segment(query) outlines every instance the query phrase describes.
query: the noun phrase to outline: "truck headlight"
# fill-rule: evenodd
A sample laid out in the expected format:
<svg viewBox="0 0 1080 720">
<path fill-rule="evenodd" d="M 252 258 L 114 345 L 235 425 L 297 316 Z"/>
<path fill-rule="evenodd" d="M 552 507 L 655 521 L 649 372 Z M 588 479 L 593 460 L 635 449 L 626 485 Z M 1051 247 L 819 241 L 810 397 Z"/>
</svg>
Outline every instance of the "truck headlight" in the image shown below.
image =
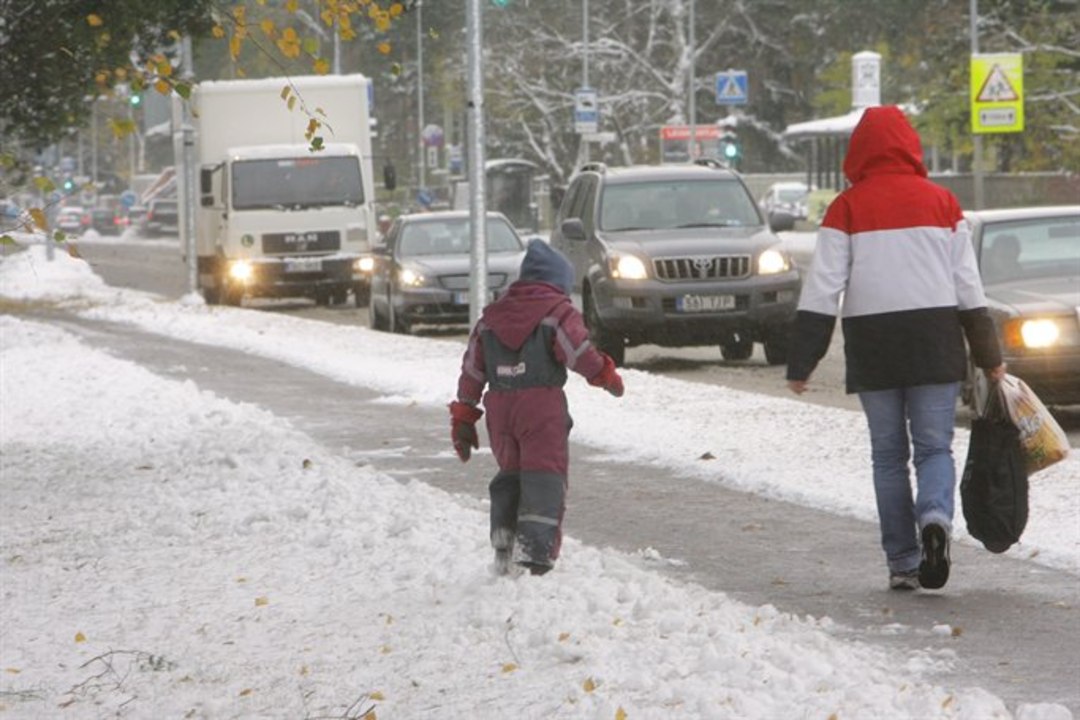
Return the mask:
<svg viewBox="0 0 1080 720">
<path fill-rule="evenodd" d="M 370 274 L 374 268 L 374 258 L 370 256 L 364 256 L 354 261 L 353 266 L 354 271 L 366 274 Z"/>
<path fill-rule="evenodd" d="M 1061 335 L 1061 330 L 1055 320 L 1047 318 L 1039 318 L 1037 319 L 1021 319 L 1011 320 L 1006 323 L 1004 329 L 1004 339 L 1006 347 L 1019 348 L 1044 348 L 1051 347 L 1057 344 Z"/>
<path fill-rule="evenodd" d="M 616 254 L 610 257 L 611 273 L 614 278 L 620 278 L 634 280 L 641 280 L 648 278 L 646 267 L 643 261 L 639 258 L 632 255 Z"/>
<path fill-rule="evenodd" d="M 247 261 L 235 261 L 229 264 L 228 272 L 230 277 L 234 280 L 242 282 L 246 282 L 252 278 L 254 273 L 253 267 L 251 263 Z"/>
<path fill-rule="evenodd" d="M 774 274 L 788 271 L 791 268 L 787 257 L 782 253 L 774 249 L 770 249 L 763 252 L 758 259 L 758 273 L 762 275 Z"/>
</svg>

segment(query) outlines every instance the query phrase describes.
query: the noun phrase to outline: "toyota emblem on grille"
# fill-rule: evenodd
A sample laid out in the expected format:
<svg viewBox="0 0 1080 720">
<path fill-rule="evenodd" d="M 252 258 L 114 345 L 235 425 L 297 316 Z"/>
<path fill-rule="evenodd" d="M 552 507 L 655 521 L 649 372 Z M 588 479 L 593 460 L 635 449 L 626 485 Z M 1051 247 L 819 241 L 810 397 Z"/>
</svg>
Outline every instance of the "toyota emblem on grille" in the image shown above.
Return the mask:
<svg viewBox="0 0 1080 720">
<path fill-rule="evenodd" d="M 697 257 L 692 259 L 692 263 L 696 277 L 707 277 L 709 272 L 713 265 L 714 259 L 710 257 Z"/>
</svg>

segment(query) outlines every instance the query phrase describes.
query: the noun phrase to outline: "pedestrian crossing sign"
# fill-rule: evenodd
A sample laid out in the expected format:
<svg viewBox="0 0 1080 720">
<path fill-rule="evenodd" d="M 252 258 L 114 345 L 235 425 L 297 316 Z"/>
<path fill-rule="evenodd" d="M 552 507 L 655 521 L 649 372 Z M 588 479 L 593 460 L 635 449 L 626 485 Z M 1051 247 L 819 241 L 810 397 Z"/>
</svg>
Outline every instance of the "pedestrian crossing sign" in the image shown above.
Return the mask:
<svg viewBox="0 0 1080 720">
<path fill-rule="evenodd" d="M 1022 132 L 1024 128 L 1022 54 L 977 54 L 971 56 L 971 112 L 973 132 L 978 134 L 991 133 Z"/>
<path fill-rule="evenodd" d="M 729 70 L 725 72 L 721 72 L 716 75 L 716 105 L 727 105 L 746 104 L 748 100 L 748 85 L 747 72 L 742 70 Z"/>
</svg>

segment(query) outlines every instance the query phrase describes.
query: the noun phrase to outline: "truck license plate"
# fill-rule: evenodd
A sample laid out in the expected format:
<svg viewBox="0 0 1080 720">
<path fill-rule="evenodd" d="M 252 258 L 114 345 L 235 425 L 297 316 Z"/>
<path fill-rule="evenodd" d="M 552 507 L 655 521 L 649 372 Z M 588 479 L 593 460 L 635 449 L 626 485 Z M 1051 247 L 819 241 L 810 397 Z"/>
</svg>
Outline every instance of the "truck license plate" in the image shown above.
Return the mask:
<svg viewBox="0 0 1080 720">
<path fill-rule="evenodd" d="M 684 295 L 676 299 L 676 309 L 681 312 L 710 312 L 730 310 L 735 308 L 736 303 L 734 295 Z"/>
<path fill-rule="evenodd" d="M 322 260 L 317 258 L 301 258 L 299 259 L 287 260 L 285 263 L 285 273 L 297 273 L 322 272 Z"/>
</svg>

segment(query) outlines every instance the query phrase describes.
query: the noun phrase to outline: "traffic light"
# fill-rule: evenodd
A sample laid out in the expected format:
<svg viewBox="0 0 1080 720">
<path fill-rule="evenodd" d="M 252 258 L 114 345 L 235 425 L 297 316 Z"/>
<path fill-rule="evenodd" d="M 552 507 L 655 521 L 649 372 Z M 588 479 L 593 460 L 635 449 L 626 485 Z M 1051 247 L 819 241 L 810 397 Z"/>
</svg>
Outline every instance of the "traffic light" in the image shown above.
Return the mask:
<svg viewBox="0 0 1080 720">
<path fill-rule="evenodd" d="M 725 132 L 721 138 L 722 150 L 725 159 L 731 164 L 737 163 L 741 157 L 741 143 L 735 134 L 731 132 Z"/>
<path fill-rule="evenodd" d="M 492 3 L 497 6 L 503 8 L 507 7 L 514 0 L 492 0 Z"/>
<path fill-rule="evenodd" d="M 132 107 L 139 107 L 142 101 L 142 97 L 141 93 L 133 93 L 129 98 L 129 102 Z"/>
<path fill-rule="evenodd" d="M 63 185 L 63 189 L 65 193 L 70 193 L 74 190 L 75 184 L 72 178 L 69 177 L 64 179 Z"/>
</svg>

